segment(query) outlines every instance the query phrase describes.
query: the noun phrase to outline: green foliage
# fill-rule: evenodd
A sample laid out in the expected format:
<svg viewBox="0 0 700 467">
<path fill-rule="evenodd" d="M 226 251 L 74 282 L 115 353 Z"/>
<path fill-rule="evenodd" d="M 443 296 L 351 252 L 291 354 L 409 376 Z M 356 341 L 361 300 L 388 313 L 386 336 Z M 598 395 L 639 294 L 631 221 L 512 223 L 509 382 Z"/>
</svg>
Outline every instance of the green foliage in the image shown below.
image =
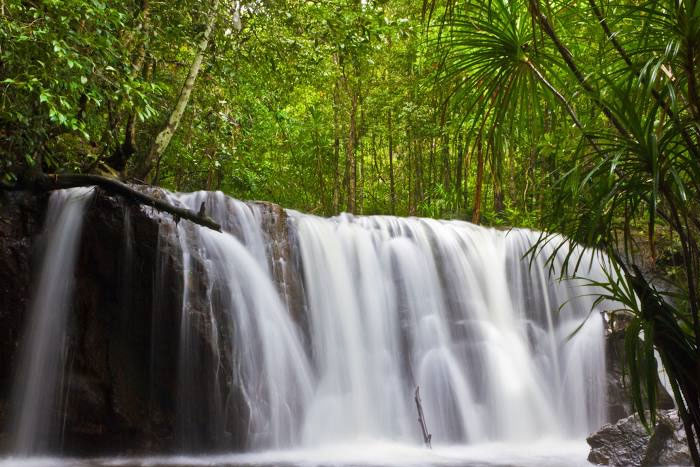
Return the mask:
<svg viewBox="0 0 700 467">
<path fill-rule="evenodd" d="M 152 114 L 148 94 L 154 92 L 154 87 L 131 76 L 127 50 L 123 46 L 131 21 L 125 1 L 122 8 L 98 1 L 77 0 L 30 2 L 10 0 L 3 3 L 3 12 L 0 24 L 0 53 L 2 105 L 0 109 L 0 155 L 5 179 L 13 177 L 22 164 L 32 165 L 41 161 L 51 168 L 81 169 L 91 164 L 97 157 L 95 146 L 110 122 L 101 116 L 108 105 L 137 108 L 144 118 Z M 73 157 L 63 157 L 67 152 L 75 152 Z"/>
</svg>

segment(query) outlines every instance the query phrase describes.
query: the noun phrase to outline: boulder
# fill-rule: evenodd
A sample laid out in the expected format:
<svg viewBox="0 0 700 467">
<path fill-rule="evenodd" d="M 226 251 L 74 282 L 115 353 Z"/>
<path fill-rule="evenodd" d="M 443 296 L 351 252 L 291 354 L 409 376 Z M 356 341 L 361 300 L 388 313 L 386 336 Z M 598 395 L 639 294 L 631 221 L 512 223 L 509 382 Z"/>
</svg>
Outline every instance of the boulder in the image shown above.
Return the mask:
<svg viewBox="0 0 700 467">
<path fill-rule="evenodd" d="M 691 465 L 691 460 L 683 427 L 676 410 L 667 410 L 659 412 L 656 425 L 651 436 L 647 431 L 636 414 L 622 419 L 613 424 L 606 424 L 597 432 L 591 435 L 587 440 L 591 448 L 588 460 L 593 464 L 616 466 L 655 466 L 678 465 Z"/>
</svg>

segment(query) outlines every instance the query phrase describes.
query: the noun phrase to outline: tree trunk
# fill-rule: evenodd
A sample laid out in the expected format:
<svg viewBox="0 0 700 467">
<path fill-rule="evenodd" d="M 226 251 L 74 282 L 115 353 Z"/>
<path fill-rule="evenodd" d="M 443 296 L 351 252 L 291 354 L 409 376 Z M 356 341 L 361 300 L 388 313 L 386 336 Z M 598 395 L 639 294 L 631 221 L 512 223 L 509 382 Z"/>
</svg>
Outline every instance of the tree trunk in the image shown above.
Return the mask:
<svg viewBox="0 0 700 467">
<path fill-rule="evenodd" d="M 109 166 L 119 172 L 123 171 L 130 158 L 136 153 L 136 116 L 135 112 L 131 112 L 128 116 L 125 130 L 124 141 L 106 161 Z M 146 59 L 146 43 L 149 37 L 150 31 L 150 5 L 149 0 L 142 0 L 140 16 L 141 20 L 138 29 L 142 32 L 144 39 L 139 46 L 137 54 L 132 64 L 132 70 L 131 74 L 135 79 L 143 71 Z"/>
<path fill-rule="evenodd" d="M 361 144 L 362 138 L 366 130 L 366 121 L 362 95 L 359 95 L 360 122 L 357 130 L 355 133 L 355 154 L 356 166 L 358 166 L 357 160 L 359 159 L 359 172 L 356 172 L 356 185 L 357 189 L 356 202 L 356 210 L 358 214 L 362 214 L 364 211 L 365 189 L 365 163 L 362 145 Z"/>
<path fill-rule="evenodd" d="M 314 137 L 314 148 L 317 154 L 317 173 L 318 177 L 319 197 L 319 202 L 323 212 L 325 213 L 327 210 L 327 204 L 325 201 L 325 187 L 323 171 L 323 150 L 321 146 L 320 136 L 318 132 L 318 128 L 315 125 L 313 139 Z"/>
<path fill-rule="evenodd" d="M 408 180 L 407 193 L 408 191 L 407 206 L 409 215 L 414 215 L 415 213 L 413 202 L 413 193 L 414 189 L 413 185 L 415 184 L 413 181 L 413 171 L 412 167 L 413 163 L 412 146 L 410 135 L 407 129 L 406 138 L 407 164 L 406 170 L 408 174 Z"/>
<path fill-rule="evenodd" d="M 464 197 L 463 204 L 465 211 L 469 210 L 468 209 L 469 203 L 469 178 L 473 153 L 474 148 L 470 149 L 468 140 L 465 140 L 465 144 L 464 149 L 465 153 L 464 160 L 464 169 L 463 173 L 464 179 L 463 195 Z M 466 218 L 466 212 L 465 213 L 465 220 Z"/>
<path fill-rule="evenodd" d="M 391 210 L 391 214 L 395 216 L 396 208 L 396 194 L 395 189 L 394 166 L 393 141 L 393 137 L 392 130 L 393 132 L 392 121 L 392 113 L 389 109 L 388 116 L 388 133 L 389 155 L 390 194 Z"/>
<path fill-rule="evenodd" d="M 338 86 L 337 82 L 334 86 L 333 100 L 334 136 L 334 142 L 333 146 L 334 154 L 334 163 L 333 198 L 332 202 L 333 214 L 339 214 L 340 192 L 339 160 L 340 150 L 340 133 L 338 113 Z"/>
<path fill-rule="evenodd" d="M 480 224 L 481 214 L 482 192 L 483 180 L 484 164 L 483 149 L 481 140 L 481 136 L 478 136 L 476 147 L 477 151 L 477 174 L 475 190 L 474 207 L 472 214 L 472 222 L 476 224 Z"/>
<path fill-rule="evenodd" d="M 446 127 L 448 100 L 446 100 L 443 106 L 440 122 L 441 143 L 441 147 L 442 177 L 445 192 L 450 192 L 451 178 L 449 154 L 449 134 Z"/>
<path fill-rule="evenodd" d="M 492 169 L 492 178 L 494 202 L 494 212 L 498 214 L 503 213 L 504 209 L 503 180 L 502 181 L 503 169 L 503 154 L 500 153 L 496 154 L 496 140 L 495 142 L 496 135 L 492 130 L 490 138 Z"/>
<path fill-rule="evenodd" d="M 356 200 L 356 168 L 357 170 L 355 155 L 356 129 L 357 94 L 354 90 L 350 90 L 351 104 L 349 118 L 349 125 L 346 145 L 347 169 L 348 167 L 347 180 L 347 211 L 354 214 L 356 208 L 355 204 Z"/>
<path fill-rule="evenodd" d="M 159 160 L 167 148 L 173 136 L 179 125 L 188 103 L 197 77 L 199 73 L 210 38 L 212 32 L 217 18 L 216 12 L 218 8 L 219 0 L 213 0 L 210 11 L 210 16 L 205 29 L 203 36 L 198 45 L 196 53 L 187 77 L 184 83 L 175 106 L 169 117 L 165 126 L 157 135 L 146 156 L 137 169 L 136 175 L 144 180 L 152 169 L 154 162 Z"/>
<path fill-rule="evenodd" d="M 457 163 L 455 175 L 455 209 L 456 213 L 459 213 L 461 200 L 462 196 L 462 178 L 464 162 L 464 153 L 466 148 L 462 144 L 462 137 L 459 132 L 456 139 L 457 151 Z"/>
<path fill-rule="evenodd" d="M 423 144 L 419 141 L 415 141 L 416 147 L 415 155 L 416 177 L 415 175 L 416 181 L 414 195 L 415 195 L 414 204 L 415 212 L 418 212 L 418 208 L 424 198 L 424 183 L 425 175 L 424 177 L 423 154 Z"/>
</svg>

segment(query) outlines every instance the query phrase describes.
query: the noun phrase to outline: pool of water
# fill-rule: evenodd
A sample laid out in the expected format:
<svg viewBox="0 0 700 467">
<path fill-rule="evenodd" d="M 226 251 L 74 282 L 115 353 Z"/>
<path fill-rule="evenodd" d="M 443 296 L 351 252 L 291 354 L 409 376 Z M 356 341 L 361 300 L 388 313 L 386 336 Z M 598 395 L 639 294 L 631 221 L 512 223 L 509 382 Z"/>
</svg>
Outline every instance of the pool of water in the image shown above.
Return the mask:
<svg viewBox="0 0 700 467">
<path fill-rule="evenodd" d="M 448 467 L 491 467 L 495 466 L 536 467 L 590 466 L 586 459 L 589 449 L 584 441 L 551 441 L 547 442 L 516 444 L 495 443 L 466 446 L 435 446 L 432 450 L 410 445 L 386 443 L 359 443 L 325 446 L 321 448 L 286 450 L 228 454 L 131 457 L 110 457 L 85 459 L 65 458 L 10 458 L 0 459 L 0 467 L 61 467 L 65 466 L 86 467 L 171 467 L 201 466 L 220 467 L 232 466 L 293 467 L 415 467 L 423 466 Z"/>
</svg>

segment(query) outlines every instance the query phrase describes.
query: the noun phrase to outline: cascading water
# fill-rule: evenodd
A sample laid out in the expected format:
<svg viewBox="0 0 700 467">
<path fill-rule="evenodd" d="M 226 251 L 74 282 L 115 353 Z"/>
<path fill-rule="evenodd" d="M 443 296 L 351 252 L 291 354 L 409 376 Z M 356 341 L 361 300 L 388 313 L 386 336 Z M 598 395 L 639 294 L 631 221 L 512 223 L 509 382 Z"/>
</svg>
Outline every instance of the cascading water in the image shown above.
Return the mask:
<svg viewBox="0 0 700 467">
<path fill-rule="evenodd" d="M 12 447 L 14 453 L 20 455 L 44 453 L 56 442 L 55 437 L 61 430 L 59 414 L 63 395 L 61 389 L 65 387 L 61 380 L 68 375 L 64 370 L 66 362 L 65 353 L 66 326 L 72 298 L 74 268 L 78 250 L 85 206 L 92 193 L 92 189 L 77 188 L 53 192 L 50 198 L 43 233 L 45 240 L 45 249 L 37 284 L 27 319 L 26 330 L 21 349 L 18 371 L 12 398 L 13 415 L 10 424 L 14 437 Z"/>
<path fill-rule="evenodd" d="M 308 444 L 362 437 L 419 440 L 411 392 L 420 385 L 428 424 L 436 443 L 469 443 L 498 440 L 518 441 L 546 436 L 584 436 L 604 422 L 604 359 L 602 317 L 594 312 L 583 327 L 570 341 L 566 339 L 590 312 L 593 298 L 580 296 L 591 292 L 574 283 L 550 280 L 540 258 L 530 271 L 527 262 L 519 260 L 538 237 L 530 231 L 499 232 L 455 221 L 342 216 L 331 220 L 296 214 L 293 220 L 299 239 L 309 303 L 313 367 L 317 369 L 315 395 L 304 416 L 304 441 Z M 556 311 L 563 302 L 569 302 L 560 314 Z"/>
<path fill-rule="evenodd" d="M 199 192 L 179 195 L 168 194 L 169 201 L 207 214 L 222 225 L 223 234 L 163 215 L 159 248 L 175 247 L 181 254 L 182 281 L 175 417 L 178 444 L 183 451 L 224 450 L 235 443 L 253 451 L 375 441 L 421 445 L 421 437 L 412 393 L 420 385 L 426 421 L 435 445 L 530 441 L 542 438 L 581 439 L 605 422 L 605 365 L 602 314 L 592 308 L 595 298 L 583 280 L 556 281 L 556 273 L 568 251 L 562 248 L 554 262 L 555 275 L 549 275 L 545 258 L 555 250 L 549 247 L 531 263 L 521 260 L 539 234 L 526 230 L 498 231 L 463 222 L 381 216 L 357 217 L 346 215 L 326 219 L 291 211 L 276 221 L 286 223 L 286 237 L 291 244 L 285 258 L 272 249 L 272 234 L 259 204 L 238 202 L 219 193 Z M 53 195 L 64 204 L 49 208 L 54 217 L 50 250 L 75 257 L 83 196 Z M 45 262 L 60 261 L 63 281 L 56 281 L 57 271 L 46 269 L 47 285 L 39 287 L 33 314 L 46 307 L 45 302 L 68 303 L 71 263 L 67 255 L 56 261 L 48 255 Z M 20 403 L 22 450 L 35 451 L 29 440 L 41 439 L 38 414 L 49 409 Z M 56 379 L 36 379 L 48 347 L 35 347 L 27 375 L 18 387 L 58 388 Z M 588 250 L 576 249 L 573 256 L 582 256 L 587 278 L 598 279 L 602 274 L 600 258 Z M 302 299 L 292 304 L 287 298 L 289 284 L 280 284 L 280 276 L 295 276 Z M 174 310 L 158 310 L 157 316 L 174 315 Z M 50 332 L 66 327 L 56 320 Z M 217 355 L 213 362 L 202 358 L 207 353 Z M 70 217 L 70 232 L 60 221 Z M 60 343 L 43 344 L 59 349 Z"/>
<path fill-rule="evenodd" d="M 182 247 L 185 282 L 181 326 L 180 401 L 186 404 L 190 401 L 189 392 L 201 383 L 192 377 L 191 367 L 196 364 L 196 351 L 192 345 L 192 315 L 190 304 L 200 292 L 188 282 L 195 275 L 190 250 L 197 250 L 203 263 L 206 288 L 207 318 L 211 332 L 215 334 L 222 328 L 230 342 L 217 345 L 221 337 L 215 336 L 210 341 L 219 348 L 226 348 L 235 354 L 235 373 L 232 379 L 242 393 L 249 422 L 245 438 L 251 447 L 288 446 L 296 442 L 296 422 L 312 395 L 312 372 L 297 329 L 276 290 L 272 278 L 265 246 L 265 237 L 260 226 L 261 216 L 255 208 L 217 193 L 199 192 L 170 198 L 174 202 L 179 202 L 193 210 L 205 205 L 206 212 L 220 222 L 227 234 L 197 227 L 189 231 L 186 225 L 179 225 L 178 234 Z M 214 431 L 226 425 L 232 394 L 223 394 L 217 409 L 206 418 L 207 430 Z M 196 427 L 188 420 L 179 423 L 183 447 L 192 446 L 191 437 L 197 436 Z M 202 408 L 188 407 L 178 412 L 179 417 Z M 216 325 L 216 320 L 224 320 L 223 326 Z"/>
<path fill-rule="evenodd" d="M 204 259 L 210 320 L 226 319 L 238 372 L 236 376 L 250 416 L 247 447 L 257 449 L 381 439 L 417 443 L 420 439 L 412 393 L 420 385 L 428 424 L 436 443 L 475 443 L 489 441 L 521 441 L 545 437 L 583 437 L 605 421 L 605 377 L 602 315 L 591 311 L 594 299 L 582 280 L 558 281 L 548 273 L 544 260 L 554 250 L 545 251 L 531 265 L 521 259 L 538 235 L 525 229 L 502 232 L 456 221 L 347 216 L 326 219 L 289 211 L 290 237 L 295 238 L 306 301 L 304 323 L 293 322 L 274 288 L 266 237 L 258 208 L 216 194 L 203 192 L 171 198 L 197 211 L 204 203 L 206 212 L 222 224 L 229 236 L 198 227 L 187 233 L 184 225 L 179 228 L 186 277 L 194 276 L 189 252 L 196 250 Z M 181 366 L 193 364 L 188 334 L 192 326 L 187 309 L 192 287 L 185 284 Z M 600 263 L 589 251 L 579 250 L 589 268 L 586 277 L 599 278 Z M 180 381 L 185 391 L 193 382 Z M 570 335 L 585 320 L 582 330 Z"/>
</svg>

